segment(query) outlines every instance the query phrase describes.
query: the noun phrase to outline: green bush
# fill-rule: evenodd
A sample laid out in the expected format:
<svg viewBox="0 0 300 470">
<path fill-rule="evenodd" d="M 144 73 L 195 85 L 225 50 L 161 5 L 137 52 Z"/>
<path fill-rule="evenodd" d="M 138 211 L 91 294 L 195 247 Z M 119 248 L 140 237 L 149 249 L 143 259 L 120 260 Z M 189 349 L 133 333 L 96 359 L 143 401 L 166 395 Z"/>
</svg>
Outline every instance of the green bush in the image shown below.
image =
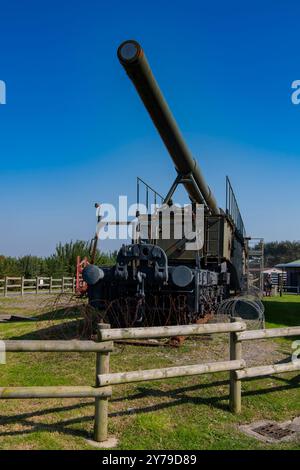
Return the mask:
<svg viewBox="0 0 300 470">
<path fill-rule="evenodd" d="M 0 278 L 7 276 L 23 276 L 26 278 L 33 278 L 37 276 L 51 276 L 55 277 L 70 276 L 75 276 L 76 272 L 77 256 L 80 256 L 81 259 L 85 257 L 90 258 L 90 247 L 88 242 L 79 240 L 63 244 L 59 243 L 56 247 L 55 253 L 50 256 L 45 258 L 28 255 L 19 258 L 0 256 Z M 96 264 L 107 265 L 111 265 L 115 263 L 116 253 L 110 253 L 108 254 L 102 253 L 98 250 L 96 254 Z"/>
</svg>

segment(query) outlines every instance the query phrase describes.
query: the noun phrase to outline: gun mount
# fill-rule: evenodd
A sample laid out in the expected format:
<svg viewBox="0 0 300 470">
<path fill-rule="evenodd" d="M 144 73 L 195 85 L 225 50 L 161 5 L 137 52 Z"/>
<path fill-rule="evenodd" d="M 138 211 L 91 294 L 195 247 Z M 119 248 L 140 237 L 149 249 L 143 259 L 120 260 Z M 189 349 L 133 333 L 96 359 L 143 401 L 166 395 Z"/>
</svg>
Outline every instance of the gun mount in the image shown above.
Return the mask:
<svg viewBox="0 0 300 470">
<path fill-rule="evenodd" d="M 167 240 L 147 235 L 122 246 L 118 253 L 115 266 L 109 267 L 90 265 L 83 270 L 83 278 L 88 286 L 89 303 L 94 307 L 104 311 L 109 322 L 115 326 L 161 325 L 202 321 L 216 311 L 223 300 L 240 291 L 244 279 L 247 255 L 247 245 L 243 223 L 231 185 L 227 178 L 226 211 L 220 210 L 215 199 L 187 145 L 154 77 L 142 48 L 135 40 L 122 42 L 118 49 L 118 58 L 134 85 L 172 159 L 178 174 L 161 207 L 162 211 L 167 210 L 178 184 L 183 184 L 191 201 L 191 210 L 195 216 L 195 203 L 204 204 L 203 237 L 203 244 L 189 251 L 185 249 L 186 238 L 177 239 L 171 234 Z M 145 225 L 149 235 L 148 224 L 153 214 L 138 215 L 138 225 Z M 185 209 L 181 209 L 172 219 L 173 229 L 177 220 L 182 220 Z M 161 227 L 159 218 L 158 228 L 160 233 Z M 160 194 L 154 191 L 155 197 Z"/>
</svg>

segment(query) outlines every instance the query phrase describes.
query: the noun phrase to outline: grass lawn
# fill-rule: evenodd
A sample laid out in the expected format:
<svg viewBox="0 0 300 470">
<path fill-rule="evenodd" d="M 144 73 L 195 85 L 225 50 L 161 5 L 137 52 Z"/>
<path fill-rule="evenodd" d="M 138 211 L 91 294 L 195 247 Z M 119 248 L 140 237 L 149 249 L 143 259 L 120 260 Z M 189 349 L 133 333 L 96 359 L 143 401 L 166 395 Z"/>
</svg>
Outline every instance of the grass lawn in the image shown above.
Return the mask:
<svg viewBox="0 0 300 470">
<path fill-rule="evenodd" d="M 265 444 L 243 434 L 238 429 L 238 425 L 264 419 L 284 421 L 300 415 L 300 394 L 299 385 L 300 375 L 296 373 L 243 382 L 242 413 L 236 417 L 228 410 L 228 372 L 207 375 L 117 386 L 113 387 L 113 396 L 110 402 L 109 432 L 119 439 L 118 449 L 300 449 L 300 441 L 274 445 Z M 92 435 L 94 407 L 93 399 L 35 399 L 31 400 L 0 400 L 0 449 L 94 449 L 86 442 Z M 65 385 L 93 385 L 95 373 L 95 354 L 59 353 L 8 353 L 7 365 L 0 365 L 0 386 Z M 210 338 L 191 338 L 179 349 L 164 347 L 144 347 L 117 345 L 111 356 L 111 371 L 121 371 L 228 359 L 228 335 L 214 335 Z M 13 312 L 37 316 L 37 322 L 0 323 L 0 339 L 37 337 L 39 331 L 46 331 L 49 326 L 49 319 L 39 312 L 40 299 L 24 302 L 20 299 L 0 299 L 0 315 Z M 300 325 L 300 296 L 288 296 L 267 299 L 265 303 L 267 327 Z M 288 357 L 291 353 L 292 339 L 254 341 L 250 350 L 245 342 L 245 357 L 256 364 L 271 363 Z"/>
<path fill-rule="evenodd" d="M 265 298 L 264 302 L 265 308 L 265 314 L 268 327 L 296 326 L 300 326 L 300 295 L 284 295 L 281 297 L 269 297 Z"/>
</svg>

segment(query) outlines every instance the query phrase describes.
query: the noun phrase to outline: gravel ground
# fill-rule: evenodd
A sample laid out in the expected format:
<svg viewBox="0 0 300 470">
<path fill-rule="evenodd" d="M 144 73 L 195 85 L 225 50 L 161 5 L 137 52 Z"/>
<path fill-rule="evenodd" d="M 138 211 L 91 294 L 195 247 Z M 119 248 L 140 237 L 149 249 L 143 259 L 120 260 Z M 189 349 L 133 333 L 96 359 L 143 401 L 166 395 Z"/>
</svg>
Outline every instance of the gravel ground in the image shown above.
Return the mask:
<svg viewBox="0 0 300 470">
<path fill-rule="evenodd" d="M 59 295 L 27 295 L 23 297 L 12 297 L 0 299 L 0 320 L 6 320 L 12 315 L 22 315 L 35 317 L 36 315 L 51 311 L 66 305 L 70 307 L 78 305 L 78 300 L 71 294 L 61 294 Z M 182 362 L 184 360 L 191 363 L 212 361 L 219 360 L 227 360 L 229 356 L 229 343 L 227 334 L 196 337 L 186 340 L 187 351 L 185 354 L 183 346 L 180 355 L 174 353 L 174 349 L 170 348 L 157 349 L 166 356 L 174 364 Z M 264 340 L 243 342 L 243 358 L 247 361 L 247 366 L 272 363 L 285 362 L 290 360 L 291 351 L 289 342 L 280 340 L 269 340 Z M 38 330 L 42 325 L 38 322 L 32 329 Z M 47 320 L 46 326 L 51 327 L 52 321 L 51 318 Z M 43 327 L 45 327 L 45 322 L 43 322 Z"/>
</svg>

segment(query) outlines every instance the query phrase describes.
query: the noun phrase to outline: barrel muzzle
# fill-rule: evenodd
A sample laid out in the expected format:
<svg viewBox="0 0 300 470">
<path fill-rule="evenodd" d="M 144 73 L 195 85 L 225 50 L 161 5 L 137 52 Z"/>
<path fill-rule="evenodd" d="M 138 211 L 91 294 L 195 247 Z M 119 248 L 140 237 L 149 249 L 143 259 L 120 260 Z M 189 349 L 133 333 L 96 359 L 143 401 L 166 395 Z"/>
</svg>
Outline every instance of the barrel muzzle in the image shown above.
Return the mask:
<svg viewBox="0 0 300 470">
<path fill-rule="evenodd" d="M 142 48 L 138 42 L 134 40 L 125 40 L 118 48 L 117 53 L 119 60 L 122 64 L 126 64 L 135 62 L 137 60 L 143 55 L 143 51 Z"/>
</svg>

